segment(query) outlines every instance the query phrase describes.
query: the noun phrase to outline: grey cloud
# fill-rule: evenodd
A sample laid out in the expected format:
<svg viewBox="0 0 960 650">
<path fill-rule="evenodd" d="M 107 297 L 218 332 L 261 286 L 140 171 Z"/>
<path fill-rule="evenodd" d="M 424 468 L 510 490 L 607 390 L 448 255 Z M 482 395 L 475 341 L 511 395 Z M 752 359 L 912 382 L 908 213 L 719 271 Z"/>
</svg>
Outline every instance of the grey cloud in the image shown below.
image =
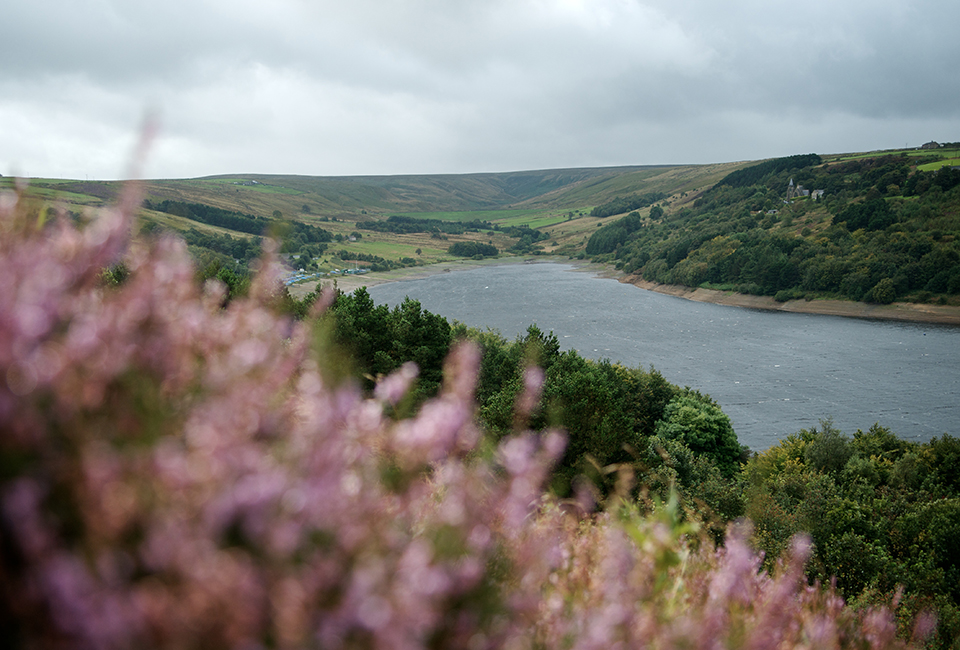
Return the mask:
<svg viewBox="0 0 960 650">
<path fill-rule="evenodd" d="M 960 6 L 945 2 L 892 0 L 786 3 L 753 0 L 476 0 L 360 0 L 194 1 L 37 0 L 12 4 L 0 25 L 0 141 L 0 174 L 19 164 L 41 175 L 85 157 L 74 149 L 108 147 L 131 138 L 144 108 L 159 107 L 163 131 L 150 168 L 158 175 L 178 176 L 245 171 L 316 173 L 392 173 L 426 171 L 469 171 L 558 166 L 713 161 L 849 147 L 896 146 L 917 138 L 956 139 L 960 86 L 956 66 L 960 45 L 951 32 L 960 17 Z M 105 161 L 95 175 L 118 174 Z M 33 144 L 21 136 L 26 130 L 37 135 Z M 11 124 L 27 125 L 13 134 Z"/>
</svg>

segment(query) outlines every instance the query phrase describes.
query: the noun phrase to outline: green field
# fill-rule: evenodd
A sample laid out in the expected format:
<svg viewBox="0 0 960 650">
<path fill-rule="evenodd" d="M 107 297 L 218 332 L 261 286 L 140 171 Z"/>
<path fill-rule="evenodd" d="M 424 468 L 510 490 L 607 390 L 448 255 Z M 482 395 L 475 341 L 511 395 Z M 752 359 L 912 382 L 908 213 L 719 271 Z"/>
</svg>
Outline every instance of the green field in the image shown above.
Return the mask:
<svg viewBox="0 0 960 650">
<path fill-rule="evenodd" d="M 329 244 L 327 254 L 335 253 L 341 250 L 346 250 L 352 252 L 378 256 L 395 261 L 402 257 L 407 257 L 415 259 L 432 258 L 447 256 L 446 248 L 432 247 L 415 243 L 406 243 L 398 241 L 372 241 L 365 237 L 362 241 L 346 243 L 333 242 Z M 417 249 L 421 249 L 421 256 L 416 253 Z"/>
<path fill-rule="evenodd" d="M 512 223 L 519 219 L 528 219 L 543 213 L 539 210 L 478 210 L 474 211 L 423 212 L 397 213 L 402 216 L 420 219 L 430 219 L 457 222 L 464 222 L 476 220 L 502 223 L 511 221 L 511 225 L 519 225 L 520 222 Z"/>
<path fill-rule="evenodd" d="M 934 171 L 946 166 L 960 166 L 960 157 L 953 157 L 951 158 L 945 158 L 937 162 L 933 162 L 918 166 L 918 169 L 924 171 Z M 956 154 L 958 152 L 954 151 L 952 153 Z"/>
<path fill-rule="evenodd" d="M 466 222 L 475 220 L 488 221 L 503 227 L 513 227 L 526 226 L 537 229 L 555 225 L 566 221 L 570 218 L 568 212 L 560 213 L 554 210 L 547 212 L 543 210 L 520 209 L 518 210 L 486 210 L 463 212 L 433 212 L 405 213 L 399 216 L 412 217 L 422 219 L 432 219 L 456 222 Z"/>
<path fill-rule="evenodd" d="M 917 168 L 923 171 L 931 171 L 950 164 L 955 165 L 960 164 L 960 149 L 953 147 L 937 149 L 926 149 L 910 148 L 834 156 L 824 156 L 825 162 L 840 162 L 870 158 L 874 158 L 886 156 L 905 155 L 913 158 L 938 157 L 942 160 L 921 165 Z"/>
<path fill-rule="evenodd" d="M 77 181 L 40 179 L 31 179 L 28 186 L 27 195 L 30 199 L 45 201 L 51 203 L 61 204 L 65 206 L 81 206 L 98 205 L 104 203 L 103 199 L 96 196 L 74 191 L 55 189 L 57 185 L 73 185 Z M 1 177 L 0 182 L 0 189 L 14 189 L 14 179 L 10 177 Z"/>
</svg>

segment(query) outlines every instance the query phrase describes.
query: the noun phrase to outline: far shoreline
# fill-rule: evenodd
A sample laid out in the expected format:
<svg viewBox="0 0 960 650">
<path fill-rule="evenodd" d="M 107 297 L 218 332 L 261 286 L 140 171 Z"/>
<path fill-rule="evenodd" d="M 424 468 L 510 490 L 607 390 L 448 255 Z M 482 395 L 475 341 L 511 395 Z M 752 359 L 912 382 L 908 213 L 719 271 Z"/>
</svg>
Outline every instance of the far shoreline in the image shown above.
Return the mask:
<svg viewBox="0 0 960 650">
<path fill-rule="evenodd" d="M 753 309 L 880 320 L 960 326 L 960 307 L 955 306 L 897 302 L 887 305 L 882 305 L 840 300 L 815 299 L 809 301 L 804 299 L 779 302 L 768 296 L 759 296 L 701 288 L 662 284 L 646 280 L 636 275 L 626 275 L 608 266 L 580 260 L 551 256 L 534 256 L 477 260 L 469 259 L 450 261 L 361 276 L 354 275 L 323 279 L 315 283 L 309 282 L 288 287 L 292 296 L 301 298 L 318 287 L 335 287 L 348 294 L 359 288 L 394 282 L 419 279 L 443 273 L 510 264 L 560 263 L 574 266 L 579 271 L 593 272 L 600 277 L 611 278 L 642 289 L 693 301 Z"/>
<path fill-rule="evenodd" d="M 667 285 L 645 280 L 635 275 L 620 277 L 619 282 L 631 284 L 639 288 L 698 302 L 765 310 L 879 320 L 949 325 L 960 325 L 960 307 L 954 306 L 899 302 L 885 305 L 839 300 L 820 299 L 808 300 L 802 299 L 779 302 L 768 296 L 758 296 L 701 288 L 694 288 L 678 285 Z"/>
</svg>

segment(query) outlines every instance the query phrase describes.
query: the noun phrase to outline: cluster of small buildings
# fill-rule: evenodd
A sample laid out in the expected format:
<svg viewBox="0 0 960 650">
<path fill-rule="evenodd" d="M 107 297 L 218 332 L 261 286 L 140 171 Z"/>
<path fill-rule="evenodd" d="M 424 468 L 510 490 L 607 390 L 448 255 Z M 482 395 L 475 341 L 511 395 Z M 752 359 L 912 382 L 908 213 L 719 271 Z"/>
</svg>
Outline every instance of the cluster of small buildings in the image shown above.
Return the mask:
<svg viewBox="0 0 960 650">
<path fill-rule="evenodd" d="M 791 178 L 788 185 L 786 196 L 786 200 L 789 201 L 795 198 L 804 197 L 808 197 L 815 201 L 820 199 L 823 197 L 825 190 L 821 189 L 810 190 L 805 188 L 801 185 L 795 185 L 793 179 Z"/>
<path fill-rule="evenodd" d="M 300 270 L 290 273 L 283 281 L 286 287 L 299 282 L 326 277 L 333 275 L 358 275 L 370 272 L 365 268 L 354 268 L 352 269 L 335 269 L 327 273 L 314 273 L 310 274 Z"/>
</svg>

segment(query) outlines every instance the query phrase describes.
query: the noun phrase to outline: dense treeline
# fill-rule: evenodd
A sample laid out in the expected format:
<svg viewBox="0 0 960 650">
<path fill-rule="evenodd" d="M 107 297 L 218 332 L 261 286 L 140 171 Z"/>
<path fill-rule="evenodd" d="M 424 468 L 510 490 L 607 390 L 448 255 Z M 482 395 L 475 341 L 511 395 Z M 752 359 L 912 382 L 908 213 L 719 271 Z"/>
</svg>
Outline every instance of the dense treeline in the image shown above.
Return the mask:
<svg viewBox="0 0 960 650">
<path fill-rule="evenodd" d="M 877 425 L 848 437 L 838 431 L 827 421 L 819 429 L 803 430 L 750 460 L 741 477 L 744 512 L 755 525 L 755 542 L 767 555 L 768 563 L 781 554 L 792 533 L 802 530 L 811 533 L 816 549 L 807 574 L 825 583 L 835 577 L 838 590 L 849 602 L 864 607 L 889 601 L 899 586 L 904 588 L 900 613 L 902 620 L 927 608 L 937 611 L 940 620 L 939 647 L 956 648 L 960 642 L 960 439 L 947 435 L 919 445 L 899 439 L 890 430 Z"/>
<path fill-rule="evenodd" d="M 650 206 L 668 197 L 663 192 L 650 192 L 639 195 L 632 195 L 624 197 L 617 197 L 605 203 L 595 207 L 590 211 L 590 216 L 595 217 L 605 217 L 628 212 Z"/>
<path fill-rule="evenodd" d="M 420 373 L 408 410 L 437 392 L 444 358 L 454 340 L 471 339 L 482 352 L 476 396 L 478 419 L 492 444 L 522 429 L 562 428 L 569 436 L 568 446 L 553 471 L 551 487 L 562 496 L 588 488 L 600 495 L 623 488 L 624 476 L 633 476 L 633 497 L 667 499 L 675 489 L 691 517 L 705 521 L 716 538 L 721 541 L 728 523 L 745 516 L 754 523 L 753 541 L 772 569 L 798 531 L 812 534 L 814 551 L 807 578 L 828 584 L 834 577 L 840 594 L 860 608 L 888 602 L 900 586 L 904 589 L 899 615 L 904 626 L 920 611 L 936 610 L 942 626 L 934 647 L 949 648 L 960 631 L 960 440 L 947 435 L 922 444 L 903 441 L 878 424 L 849 438 L 829 424 L 789 436 L 774 448 L 755 455 L 738 443 L 729 419 L 709 396 L 671 384 L 657 371 L 586 359 L 573 350 L 561 351 L 557 337 L 532 326 L 512 342 L 493 330 L 480 331 L 433 315 L 409 298 L 393 309 L 374 303 L 364 288 L 349 295 L 339 293 L 329 311 L 337 342 L 353 352 L 356 374 L 372 389 L 374 379 L 392 372 L 411 359 L 419 365 Z M 543 386 L 539 402 L 519 421 L 516 406 L 523 401 L 531 367 L 542 368 Z"/>
<path fill-rule="evenodd" d="M 960 294 L 960 171 L 947 167 L 934 172 L 916 171 L 912 165 L 925 160 L 893 155 L 831 164 L 798 164 L 820 160 L 810 156 L 798 156 L 765 163 L 736 172 L 700 197 L 692 207 L 664 215 L 660 220 L 643 220 L 635 213 L 596 231 L 587 244 L 587 253 L 617 264 L 618 268 L 661 283 L 716 287 L 781 299 L 834 297 L 880 303 L 903 299 L 923 302 Z M 820 201 L 802 196 L 786 201 L 789 180 L 809 190 L 824 190 Z"/>
<path fill-rule="evenodd" d="M 530 326 L 523 337 L 510 342 L 495 332 L 474 330 L 460 325 L 454 335 L 472 339 L 480 345 L 483 355 L 477 396 L 480 420 L 487 432 L 497 440 L 517 430 L 519 424 L 537 429 L 556 426 L 569 433 L 568 447 L 554 472 L 553 489 L 563 495 L 572 491 L 578 476 L 590 476 L 602 491 L 615 487 L 604 469 L 618 465 L 630 466 L 642 476 L 657 475 L 656 482 L 666 485 L 661 476 L 668 463 L 664 450 L 700 457 L 702 467 L 731 478 L 749 452 L 738 443 L 729 419 L 709 396 L 675 386 L 654 369 L 630 368 L 605 360 L 595 361 L 583 358 L 575 350 L 561 351 L 557 337 Z M 531 364 L 544 370 L 543 396 L 529 423 L 517 423 L 513 410 L 525 387 L 524 369 Z"/>
<path fill-rule="evenodd" d="M 154 203 L 146 199 L 143 203 L 145 208 L 182 217 L 205 224 L 254 235 L 275 234 L 286 240 L 298 240 L 302 243 L 324 243 L 333 241 L 333 235 L 324 229 L 297 221 L 284 221 L 280 223 L 276 220 L 218 208 L 202 204 L 181 202 L 166 200 Z M 279 233 L 267 232 L 272 229 L 278 229 Z"/>
<path fill-rule="evenodd" d="M 732 172 L 718 182 L 719 186 L 743 187 L 758 184 L 770 176 L 778 173 L 821 164 L 822 160 L 818 154 L 804 154 L 775 159 Z"/>
<path fill-rule="evenodd" d="M 374 220 L 356 223 L 358 228 L 381 232 L 387 232 L 403 234 L 420 233 L 439 233 L 459 235 L 469 232 L 477 232 L 481 230 L 499 230 L 499 226 L 486 221 L 474 220 L 464 222 L 394 215 L 382 221 Z"/>
<path fill-rule="evenodd" d="M 444 318 L 423 310 L 419 302 L 408 299 L 393 309 L 375 304 L 364 287 L 350 294 L 338 293 L 327 314 L 333 319 L 336 342 L 352 353 L 355 374 L 371 388 L 376 377 L 388 375 L 407 361 L 417 362 L 420 372 L 415 392 L 418 401 L 435 394 L 439 386 L 443 362 L 454 339 L 471 339 L 481 347 L 482 357 L 477 394 L 480 420 L 493 439 L 501 439 L 516 430 L 515 405 L 525 386 L 525 369 L 532 365 L 544 370 L 543 396 L 528 425 L 538 430 L 552 425 L 567 430 L 570 439 L 566 453 L 555 473 L 555 488 L 566 494 L 577 476 L 616 463 L 628 463 L 662 473 L 671 461 L 664 460 L 663 449 L 684 457 L 698 455 L 702 471 L 712 470 L 720 476 L 733 477 L 749 452 L 738 443 L 729 419 L 709 396 L 671 384 L 655 369 L 629 368 L 606 360 L 594 361 L 581 357 L 575 350 L 561 351 L 557 337 L 532 326 L 513 342 L 492 331 L 480 331 L 458 324 L 451 326 Z M 317 296 L 312 293 L 301 302 L 292 301 L 289 308 L 302 317 Z"/>
<path fill-rule="evenodd" d="M 498 255 L 499 252 L 495 246 L 478 242 L 467 241 L 465 242 L 457 242 L 451 245 L 448 249 L 448 254 L 464 257 L 490 257 Z"/>
<path fill-rule="evenodd" d="M 507 250 L 513 253 L 522 254 L 537 252 L 536 243 L 550 238 L 547 233 L 531 228 L 527 225 L 503 227 L 498 224 L 480 220 L 462 221 L 451 221 L 394 215 L 383 221 L 374 221 L 358 222 L 357 227 L 362 229 L 403 234 L 418 233 L 430 233 L 435 237 L 446 235 L 461 235 L 468 232 L 492 231 L 499 232 L 519 240 Z M 490 246 L 466 242 L 461 245 L 454 245 L 449 252 L 454 255 L 471 257 L 477 255 L 492 256 L 497 254 L 496 249 Z"/>
<path fill-rule="evenodd" d="M 206 224 L 254 235 L 263 235 L 271 223 L 270 219 L 200 204 L 165 200 L 158 202 L 153 202 L 148 199 L 143 202 L 145 208 L 186 218 Z"/>
<path fill-rule="evenodd" d="M 239 288 L 247 285 L 247 264 L 262 254 L 262 235 L 268 235 L 277 239 L 280 245 L 279 253 L 304 256 L 312 258 L 321 255 L 334 238 L 329 231 L 303 222 L 269 219 L 222 209 L 206 205 L 165 200 L 158 202 L 145 200 L 142 205 L 148 209 L 184 217 L 202 223 L 256 236 L 252 237 L 235 236 L 225 233 L 208 232 L 193 228 L 175 233 L 185 240 L 198 263 L 201 279 L 217 277 L 227 282 L 231 299 Z M 167 230 L 151 221 L 143 229 L 144 233 L 156 235 Z"/>
<path fill-rule="evenodd" d="M 508 252 L 518 254 L 537 253 L 542 249 L 535 244 L 551 237 L 545 232 L 523 225 L 521 226 L 513 226 L 503 229 L 502 232 L 508 236 L 517 238 L 518 240 L 515 244 L 508 248 Z"/>
<path fill-rule="evenodd" d="M 350 352 L 356 375 L 363 380 L 368 388 L 372 388 L 374 380 L 395 371 L 408 361 L 415 362 L 420 370 L 414 395 L 416 402 L 436 394 L 442 378 L 443 363 L 449 351 L 452 340 L 451 327 L 445 318 L 422 309 L 420 303 L 408 298 L 392 310 L 385 305 L 376 305 L 364 287 L 350 294 L 338 293 L 328 313 L 333 319 L 336 342 Z"/>
<path fill-rule="evenodd" d="M 600 227 L 589 239 L 586 246 L 586 254 L 595 255 L 613 252 L 622 244 L 628 241 L 630 235 L 640 229 L 643 224 L 639 213 L 635 211 L 630 213 L 625 217 L 613 223 Z"/>
<path fill-rule="evenodd" d="M 417 265 L 417 261 L 412 258 L 405 257 L 397 261 L 389 260 L 377 255 L 361 253 L 341 249 L 334 254 L 334 256 L 344 261 L 361 261 L 370 263 L 370 270 L 376 272 L 387 271 L 399 268 Z"/>
<path fill-rule="evenodd" d="M 210 233 L 193 228 L 179 233 L 189 246 L 194 246 L 208 249 L 234 259 L 246 263 L 261 256 L 262 241 L 258 238 L 234 237 L 228 234 Z"/>
</svg>

